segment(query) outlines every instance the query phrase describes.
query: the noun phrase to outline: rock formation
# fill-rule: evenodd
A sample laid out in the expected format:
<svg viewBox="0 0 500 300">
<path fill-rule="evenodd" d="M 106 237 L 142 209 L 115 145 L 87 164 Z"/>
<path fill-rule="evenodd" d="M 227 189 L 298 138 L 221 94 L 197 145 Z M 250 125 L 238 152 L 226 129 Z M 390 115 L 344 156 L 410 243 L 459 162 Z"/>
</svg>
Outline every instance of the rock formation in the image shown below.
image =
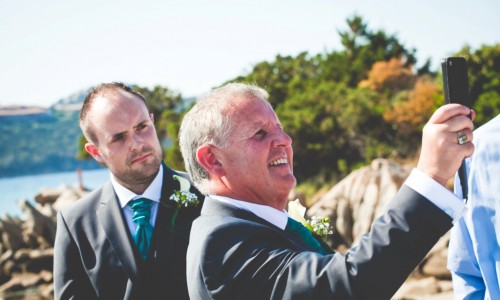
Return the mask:
<svg viewBox="0 0 500 300">
<path fill-rule="evenodd" d="M 60 208 L 82 197 L 86 192 L 72 186 L 64 185 L 54 190 L 44 189 L 35 196 L 35 205 L 26 200 L 20 200 L 16 203 L 20 206 L 23 215 L 23 219 L 6 215 L 0 218 L 0 234 L 1 238 L 0 249 L 0 299 L 53 299 L 53 247 L 56 229 L 56 214 Z"/>
</svg>

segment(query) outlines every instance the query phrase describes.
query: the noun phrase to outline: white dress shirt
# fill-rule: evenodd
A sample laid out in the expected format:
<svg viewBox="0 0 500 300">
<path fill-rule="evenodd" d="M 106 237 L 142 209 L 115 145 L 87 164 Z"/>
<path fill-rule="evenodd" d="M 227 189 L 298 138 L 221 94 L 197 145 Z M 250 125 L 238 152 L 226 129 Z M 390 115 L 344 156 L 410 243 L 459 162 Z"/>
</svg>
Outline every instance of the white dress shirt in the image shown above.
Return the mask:
<svg viewBox="0 0 500 300">
<path fill-rule="evenodd" d="M 465 204 L 463 199 L 459 198 L 451 191 L 441 185 L 421 171 L 415 168 L 414 168 L 405 182 L 405 184 L 426 198 L 450 216 L 453 220 L 453 225 L 461 218 L 465 211 Z"/>
<path fill-rule="evenodd" d="M 160 201 L 161 197 L 161 192 L 163 180 L 163 167 L 164 166 L 160 165 L 159 171 L 155 178 L 142 195 L 138 195 L 118 183 L 112 174 L 110 174 L 111 182 L 116 193 L 120 204 L 124 213 L 125 218 L 132 236 L 136 233 L 137 225 L 132 221 L 133 211 L 131 207 L 127 204 L 132 200 L 138 198 L 146 198 L 152 200 L 150 223 L 153 228 L 155 223 L 156 218 L 158 209 L 158 205 Z"/>
<path fill-rule="evenodd" d="M 284 230 L 288 221 L 288 214 L 285 210 L 281 211 L 274 208 L 266 205 L 262 205 L 249 202 L 243 201 L 238 200 L 227 197 L 215 195 L 209 195 L 210 198 L 217 200 L 248 211 L 276 226 L 279 228 Z"/>
</svg>

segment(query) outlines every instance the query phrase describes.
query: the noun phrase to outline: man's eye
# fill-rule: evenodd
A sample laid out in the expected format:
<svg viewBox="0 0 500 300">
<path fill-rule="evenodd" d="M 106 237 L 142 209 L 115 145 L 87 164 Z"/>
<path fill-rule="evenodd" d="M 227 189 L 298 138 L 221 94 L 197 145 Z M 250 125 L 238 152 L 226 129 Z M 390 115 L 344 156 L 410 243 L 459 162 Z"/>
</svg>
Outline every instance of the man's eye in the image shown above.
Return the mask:
<svg viewBox="0 0 500 300">
<path fill-rule="evenodd" d="M 125 136 L 123 135 L 117 135 L 119 136 L 115 136 L 112 141 L 114 142 L 118 142 L 124 140 Z"/>
<path fill-rule="evenodd" d="M 262 137 L 266 135 L 267 133 L 267 132 L 263 130 L 260 130 L 254 135 L 258 136 L 262 136 Z"/>
</svg>

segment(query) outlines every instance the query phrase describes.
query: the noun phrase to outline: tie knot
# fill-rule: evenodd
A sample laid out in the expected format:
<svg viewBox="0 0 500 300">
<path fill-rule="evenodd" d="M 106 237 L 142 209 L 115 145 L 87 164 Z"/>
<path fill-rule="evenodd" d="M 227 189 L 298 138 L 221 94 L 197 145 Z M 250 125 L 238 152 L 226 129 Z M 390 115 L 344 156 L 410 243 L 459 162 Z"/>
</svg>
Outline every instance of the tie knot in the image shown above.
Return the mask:
<svg viewBox="0 0 500 300">
<path fill-rule="evenodd" d="M 129 202 L 129 204 L 133 211 L 132 221 L 138 225 L 145 225 L 149 224 L 150 220 L 151 210 L 152 201 L 148 199 L 144 198 L 138 198 Z"/>
</svg>

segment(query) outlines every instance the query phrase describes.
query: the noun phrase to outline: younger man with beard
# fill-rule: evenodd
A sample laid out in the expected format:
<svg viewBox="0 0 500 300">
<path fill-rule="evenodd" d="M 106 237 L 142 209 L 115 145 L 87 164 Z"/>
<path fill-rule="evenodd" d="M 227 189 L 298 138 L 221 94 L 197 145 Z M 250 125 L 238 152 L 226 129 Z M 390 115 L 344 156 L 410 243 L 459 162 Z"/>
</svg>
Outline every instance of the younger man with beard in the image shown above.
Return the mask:
<svg viewBox="0 0 500 300">
<path fill-rule="evenodd" d="M 88 142 L 84 148 L 94 159 L 108 168 L 110 172 L 110 181 L 70 206 L 60 211 L 58 215 L 56 240 L 54 250 L 54 282 L 56 299 L 78 298 L 85 299 L 188 299 L 185 271 L 187 246 L 192 222 L 200 213 L 202 197 L 196 189 L 190 187 L 187 174 L 172 170 L 162 162 L 162 151 L 153 122 L 153 116 L 148 111 L 144 97 L 121 83 L 108 83 L 97 86 L 86 97 L 80 115 L 80 126 Z M 179 193 L 189 196 L 190 204 L 184 206 L 174 200 Z"/>
</svg>

